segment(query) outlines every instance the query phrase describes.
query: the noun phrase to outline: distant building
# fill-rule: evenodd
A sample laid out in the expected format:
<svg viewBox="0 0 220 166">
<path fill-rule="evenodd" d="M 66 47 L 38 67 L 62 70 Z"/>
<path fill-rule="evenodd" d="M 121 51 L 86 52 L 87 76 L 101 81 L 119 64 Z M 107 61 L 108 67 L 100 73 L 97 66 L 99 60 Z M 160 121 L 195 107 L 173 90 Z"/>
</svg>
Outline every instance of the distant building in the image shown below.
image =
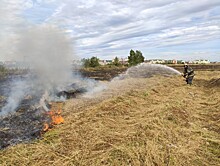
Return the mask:
<svg viewBox="0 0 220 166">
<path fill-rule="evenodd" d="M 110 64 L 114 61 L 112 60 L 99 60 L 99 64 L 101 65 L 105 65 Z"/>
<path fill-rule="evenodd" d="M 211 62 L 208 60 L 196 60 L 192 62 L 195 64 L 209 64 Z"/>
<path fill-rule="evenodd" d="M 114 61 L 114 59 L 110 60 L 110 59 L 106 60 L 99 60 L 99 64 L 101 65 L 105 65 L 112 64 Z M 126 58 L 119 58 L 119 63 L 124 64 L 122 65 L 128 64 L 128 59 Z"/>
<path fill-rule="evenodd" d="M 154 59 L 150 60 L 150 63 L 153 64 L 164 64 L 165 62 L 165 60 L 161 59 Z"/>
<path fill-rule="evenodd" d="M 165 60 L 165 64 L 177 64 L 177 60 Z"/>
<path fill-rule="evenodd" d="M 177 64 L 177 60 L 173 59 L 175 60 L 172 60 L 172 64 Z"/>
<path fill-rule="evenodd" d="M 106 61 L 104 60 L 99 60 L 99 64 L 102 65 L 106 65 Z"/>
<path fill-rule="evenodd" d="M 165 64 L 184 64 L 186 62 L 182 60 L 178 60 L 174 59 L 172 60 L 165 60 Z"/>
<path fill-rule="evenodd" d="M 119 62 L 124 65 L 127 64 L 128 64 L 128 58 L 122 58 L 118 60 L 120 61 Z"/>
</svg>

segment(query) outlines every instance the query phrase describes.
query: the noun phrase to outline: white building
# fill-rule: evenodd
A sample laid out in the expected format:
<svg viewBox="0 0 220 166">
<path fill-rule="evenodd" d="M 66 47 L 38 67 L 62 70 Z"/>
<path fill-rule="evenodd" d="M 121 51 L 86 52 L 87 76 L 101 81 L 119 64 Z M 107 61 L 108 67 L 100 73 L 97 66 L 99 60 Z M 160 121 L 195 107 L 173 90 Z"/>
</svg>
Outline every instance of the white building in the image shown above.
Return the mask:
<svg viewBox="0 0 220 166">
<path fill-rule="evenodd" d="M 154 64 L 164 64 L 165 62 L 165 60 L 161 59 L 153 59 L 152 61 L 151 59 L 149 63 Z"/>
<path fill-rule="evenodd" d="M 120 57 L 119 62 L 124 65 L 127 64 L 128 64 L 128 58 L 121 58 Z"/>
<path fill-rule="evenodd" d="M 196 60 L 192 62 L 195 64 L 209 64 L 211 62 L 208 60 Z"/>
<path fill-rule="evenodd" d="M 99 64 L 101 65 L 105 65 L 110 64 L 114 61 L 112 60 L 99 60 Z"/>
</svg>

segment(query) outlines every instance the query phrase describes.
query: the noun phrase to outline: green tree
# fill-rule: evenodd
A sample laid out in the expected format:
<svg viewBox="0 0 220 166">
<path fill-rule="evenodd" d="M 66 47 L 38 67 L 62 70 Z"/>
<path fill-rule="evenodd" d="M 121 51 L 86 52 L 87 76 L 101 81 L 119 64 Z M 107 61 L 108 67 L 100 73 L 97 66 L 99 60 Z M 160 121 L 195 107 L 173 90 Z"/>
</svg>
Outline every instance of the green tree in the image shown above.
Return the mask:
<svg viewBox="0 0 220 166">
<path fill-rule="evenodd" d="M 84 59 L 86 58 L 82 59 L 83 66 L 86 68 L 91 67 L 96 67 L 100 66 L 99 61 L 100 60 L 96 57 L 91 57 L 93 58 Z"/>
<path fill-rule="evenodd" d="M 135 54 L 136 56 L 136 60 L 137 64 L 144 62 L 144 56 L 143 56 L 141 51 L 137 50 L 136 49 L 136 54 Z"/>
<path fill-rule="evenodd" d="M 118 66 L 122 65 L 121 64 L 119 61 L 119 58 L 116 56 L 113 61 L 113 65 Z"/>
<path fill-rule="evenodd" d="M 96 67 L 100 66 L 99 61 L 100 60 L 96 57 L 92 57 L 90 60 L 90 67 Z"/>
<path fill-rule="evenodd" d="M 130 66 L 133 66 L 138 64 L 144 62 L 144 56 L 143 56 L 141 51 L 137 50 L 136 51 L 135 53 L 131 48 L 130 52 L 130 56 L 128 56 L 128 62 Z"/>
<path fill-rule="evenodd" d="M 134 64 L 135 60 L 135 53 L 131 48 L 130 52 L 130 56 L 128 56 L 128 62 L 130 66 L 136 65 Z"/>
</svg>

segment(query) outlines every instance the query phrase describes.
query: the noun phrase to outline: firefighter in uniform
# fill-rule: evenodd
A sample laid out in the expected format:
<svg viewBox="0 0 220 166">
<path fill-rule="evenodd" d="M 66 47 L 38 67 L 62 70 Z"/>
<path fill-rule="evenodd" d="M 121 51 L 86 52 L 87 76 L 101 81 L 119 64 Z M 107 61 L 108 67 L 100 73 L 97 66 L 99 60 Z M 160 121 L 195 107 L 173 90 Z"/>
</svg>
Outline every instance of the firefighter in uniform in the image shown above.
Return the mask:
<svg viewBox="0 0 220 166">
<path fill-rule="evenodd" d="M 188 84 L 192 85 L 192 81 L 194 77 L 195 76 L 194 71 L 191 67 L 188 66 L 188 64 L 184 64 L 184 68 L 183 77 L 187 79 L 186 80 L 187 84 Z"/>
</svg>

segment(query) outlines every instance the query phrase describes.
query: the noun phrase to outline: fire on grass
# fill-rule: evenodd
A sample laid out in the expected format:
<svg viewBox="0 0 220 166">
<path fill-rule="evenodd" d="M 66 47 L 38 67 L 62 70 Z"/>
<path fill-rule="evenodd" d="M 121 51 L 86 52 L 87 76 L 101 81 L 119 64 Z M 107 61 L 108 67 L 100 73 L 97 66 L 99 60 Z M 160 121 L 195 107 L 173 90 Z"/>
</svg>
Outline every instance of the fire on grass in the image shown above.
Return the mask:
<svg viewBox="0 0 220 166">
<path fill-rule="evenodd" d="M 42 131 L 45 132 L 51 129 L 53 126 L 58 125 L 64 123 L 64 120 L 61 114 L 62 113 L 63 103 L 64 102 L 53 102 L 51 105 L 50 111 L 46 113 L 49 117 L 50 118 L 50 122 L 48 122 L 44 123 Z"/>
</svg>

